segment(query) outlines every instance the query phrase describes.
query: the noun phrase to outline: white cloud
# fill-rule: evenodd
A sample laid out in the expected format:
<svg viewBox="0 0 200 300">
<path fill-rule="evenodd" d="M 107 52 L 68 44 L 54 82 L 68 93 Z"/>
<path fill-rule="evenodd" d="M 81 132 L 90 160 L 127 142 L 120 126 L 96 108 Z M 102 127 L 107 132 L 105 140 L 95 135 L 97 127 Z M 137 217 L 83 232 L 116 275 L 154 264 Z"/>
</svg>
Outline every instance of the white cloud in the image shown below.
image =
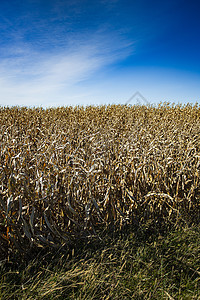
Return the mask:
<svg viewBox="0 0 200 300">
<path fill-rule="evenodd" d="M 98 33 L 94 36 L 85 39 L 75 36 L 65 48 L 44 52 L 38 52 L 29 45 L 19 44 L 7 49 L 7 57 L 4 55 L 0 62 L 0 87 L 1 105 L 51 105 L 51 103 L 62 105 L 67 104 L 67 99 L 75 99 L 80 96 L 80 91 L 76 90 L 76 85 L 81 82 L 88 79 L 99 70 L 115 62 L 123 59 L 133 52 L 133 44 L 120 37 L 111 37 Z"/>
</svg>

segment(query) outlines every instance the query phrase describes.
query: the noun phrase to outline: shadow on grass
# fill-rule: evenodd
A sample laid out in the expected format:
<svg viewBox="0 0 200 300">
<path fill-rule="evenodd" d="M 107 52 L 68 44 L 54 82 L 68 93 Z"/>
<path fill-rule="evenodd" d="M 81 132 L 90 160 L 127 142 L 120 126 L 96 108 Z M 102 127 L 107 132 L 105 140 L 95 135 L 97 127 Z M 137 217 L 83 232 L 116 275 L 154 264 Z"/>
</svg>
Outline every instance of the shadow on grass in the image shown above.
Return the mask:
<svg viewBox="0 0 200 300">
<path fill-rule="evenodd" d="M 92 239 L 86 242 L 79 241 L 75 248 L 64 251 L 51 252 L 44 249 L 32 254 L 32 259 L 21 261 L 19 257 L 15 257 L 15 260 L 5 263 L 1 262 L 1 272 L 0 295 L 0 299 L 114 299 L 199 299 L 200 279 L 200 226 L 181 229 L 160 235 L 155 232 L 150 234 L 148 229 L 145 231 L 131 231 L 128 227 L 126 233 L 115 233 L 115 235 L 106 235 L 102 240 Z"/>
</svg>

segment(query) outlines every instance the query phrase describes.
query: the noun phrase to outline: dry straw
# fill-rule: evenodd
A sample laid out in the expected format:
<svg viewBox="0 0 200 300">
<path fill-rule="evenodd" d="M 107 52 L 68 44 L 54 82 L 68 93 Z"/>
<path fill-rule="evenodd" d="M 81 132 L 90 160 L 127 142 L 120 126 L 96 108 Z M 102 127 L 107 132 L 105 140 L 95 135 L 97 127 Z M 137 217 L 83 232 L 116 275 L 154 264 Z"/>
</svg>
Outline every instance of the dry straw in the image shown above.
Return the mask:
<svg viewBox="0 0 200 300">
<path fill-rule="evenodd" d="M 166 226 L 179 226 L 184 223 L 191 224 L 199 222 L 200 214 L 200 186 L 199 182 L 200 162 L 200 107 L 196 105 L 175 106 L 164 104 L 156 107 L 118 105 L 91 107 L 66 107 L 45 109 L 35 108 L 4 107 L 0 108 L 0 219 L 0 246 L 4 254 L 17 249 L 21 252 L 25 252 L 33 246 L 58 248 L 64 245 L 71 245 L 78 238 L 86 238 L 93 235 L 101 237 L 106 230 L 120 230 L 126 224 L 142 227 L 149 222 L 153 228 L 162 229 Z"/>
</svg>

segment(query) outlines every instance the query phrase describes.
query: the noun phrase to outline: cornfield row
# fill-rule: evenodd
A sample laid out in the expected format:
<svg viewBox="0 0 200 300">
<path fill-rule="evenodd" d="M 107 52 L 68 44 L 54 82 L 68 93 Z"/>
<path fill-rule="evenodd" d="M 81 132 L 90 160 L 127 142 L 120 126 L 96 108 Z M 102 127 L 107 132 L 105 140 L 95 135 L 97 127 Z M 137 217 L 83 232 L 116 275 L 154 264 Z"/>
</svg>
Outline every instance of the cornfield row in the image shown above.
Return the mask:
<svg viewBox="0 0 200 300">
<path fill-rule="evenodd" d="M 143 227 L 148 222 L 157 229 L 167 225 L 178 226 L 183 223 L 189 225 L 200 222 L 200 184 L 199 180 L 200 166 L 200 107 L 196 105 L 174 106 L 164 104 L 156 107 L 116 105 L 92 107 L 65 107 L 44 109 L 40 108 L 0 107 L 0 247 L 4 257 L 16 249 L 23 253 L 34 246 L 42 247 L 46 246 L 56 248 L 73 244 L 76 239 L 97 235 L 101 237 L 103 232 L 108 229 L 116 230 L 122 228 L 127 223 Z"/>
</svg>

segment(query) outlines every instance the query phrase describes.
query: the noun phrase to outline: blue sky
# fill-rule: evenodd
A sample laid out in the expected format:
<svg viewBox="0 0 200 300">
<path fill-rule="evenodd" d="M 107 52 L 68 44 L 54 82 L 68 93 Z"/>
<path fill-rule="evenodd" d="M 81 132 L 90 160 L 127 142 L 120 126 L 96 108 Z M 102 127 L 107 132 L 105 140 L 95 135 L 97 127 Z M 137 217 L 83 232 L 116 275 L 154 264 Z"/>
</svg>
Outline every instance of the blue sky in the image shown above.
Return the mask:
<svg viewBox="0 0 200 300">
<path fill-rule="evenodd" d="M 102 0 L 98 1 L 84 0 L 0 0 L 0 105 L 50 106 L 124 103 L 138 90 L 150 103 L 167 102 L 183 103 L 192 102 L 200 102 L 200 2 L 177 0 L 172 1 L 140 0 L 133 1 L 123 0 Z M 132 99 L 132 104 L 139 99 Z"/>
</svg>

